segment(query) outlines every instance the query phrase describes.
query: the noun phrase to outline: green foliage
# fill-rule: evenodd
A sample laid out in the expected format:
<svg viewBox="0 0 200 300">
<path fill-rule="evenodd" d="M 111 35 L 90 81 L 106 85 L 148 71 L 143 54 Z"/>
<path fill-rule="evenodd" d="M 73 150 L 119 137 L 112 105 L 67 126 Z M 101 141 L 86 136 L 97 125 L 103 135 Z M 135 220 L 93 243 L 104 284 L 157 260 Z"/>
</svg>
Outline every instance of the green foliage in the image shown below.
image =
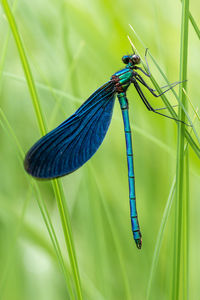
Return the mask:
<svg viewBox="0 0 200 300">
<path fill-rule="evenodd" d="M 187 299 L 188 292 L 191 299 L 197 299 L 200 292 L 198 278 L 200 244 L 198 237 L 199 219 L 198 212 L 200 208 L 199 197 L 200 189 L 199 185 L 200 149 L 199 120 L 193 121 L 193 109 L 188 102 L 188 94 L 195 109 L 199 106 L 199 29 L 195 21 L 200 7 L 198 2 L 191 4 L 189 18 L 191 22 L 188 41 L 181 32 L 181 2 L 167 1 L 144 1 L 134 2 L 129 0 L 81 1 L 16 1 L 11 15 L 7 0 L 2 0 L 0 39 L 0 129 L 1 140 L 0 155 L 0 225 L 1 252 L 0 298 L 8 300 L 39 299 L 45 300 L 64 299 L 116 299 L 169 299 L 174 298 Z M 119 105 L 116 101 L 112 123 L 103 144 L 94 157 L 78 171 L 58 181 L 37 181 L 30 178 L 23 169 L 23 155 L 40 136 L 57 125 L 71 114 L 95 89 L 108 80 L 113 73 L 123 67 L 120 57 L 132 51 L 127 36 L 131 38 L 137 50 L 144 59 L 145 46 L 151 50 L 148 59 L 153 79 L 146 81 L 160 91 L 159 86 L 185 78 L 187 68 L 187 95 L 177 95 L 177 87 L 160 99 L 153 98 L 148 91 L 143 90 L 153 107 L 167 107 L 165 112 L 174 117 L 178 116 L 187 123 L 193 124 L 193 128 L 180 125 L 178 132 L 176 122 L 147 111 L 133 88 L 129 88 L 128 95 L 133 133 L 137 204 L 143 239 L 142 251 L 136 249 L 132 236 L 129 215 L 128 184 L 124 134 Z M 186 28 L 187 15 L 182 14 L 182 33 Z M 181 114 L 172 106 L 178 102 L 183 109 Z M 179 199 L 178 206 L 174 200 L 174 194 Z M 136 32 L 129 27 L 130 23 Z"/>
</svg>

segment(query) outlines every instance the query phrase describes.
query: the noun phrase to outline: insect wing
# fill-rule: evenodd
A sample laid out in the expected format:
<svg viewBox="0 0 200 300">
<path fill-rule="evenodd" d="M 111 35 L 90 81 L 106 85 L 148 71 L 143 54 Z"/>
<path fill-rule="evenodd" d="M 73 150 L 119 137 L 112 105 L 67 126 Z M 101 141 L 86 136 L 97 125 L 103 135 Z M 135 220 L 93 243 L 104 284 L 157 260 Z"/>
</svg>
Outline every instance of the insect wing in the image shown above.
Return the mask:
<svg viewBox="0 0 200 300">
<path fill-rule="evenodd" d="M 74 171 L 84 164 L 97 151 L 103 140 L 107 131 L 111 120 L 115 97 L 115 90 L 113 81 L 109 81 L 93 93 L 81 106 L 75 113 L 56 128 L 43 137 L 30 149 L 25 158 L 24 164 L 26 171 L 34 177 L 43 178 L 56 178 L 70 173 Z"/>
</svg>

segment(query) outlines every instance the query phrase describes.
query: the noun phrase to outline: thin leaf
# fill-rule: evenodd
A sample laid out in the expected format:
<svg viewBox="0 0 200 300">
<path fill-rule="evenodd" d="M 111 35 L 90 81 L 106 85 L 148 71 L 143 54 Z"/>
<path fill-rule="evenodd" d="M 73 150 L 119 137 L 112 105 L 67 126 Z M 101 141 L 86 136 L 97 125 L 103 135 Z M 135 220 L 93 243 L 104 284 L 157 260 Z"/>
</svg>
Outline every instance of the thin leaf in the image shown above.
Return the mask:
<svg viewBox="0 0 200 300">
<path fill-rule="evenodd" d="M 42 135 L 46 134 L 46 128 L 43 115 L 41 109 L 34 82 L 30 67 L 27 59 L 22 41 L 20 37 L 14 17 L 6 0 L 2 0 L 2 4 L 6 15 L 14 38 L 16 43 L 25 75 L 27 83 L 35 111 L 39 128 Z M 58 180 L 53 180 L 52 183 L 53 188 L 57 202 L 61 220 L 63 231 L 68 252 L 73 275 L 76 288 L 76 292 L 79 300 L 83 299 L 82 298 L 80 279 L 79 273 L 76 256 L 74 247 L 73 242 L 71 229 L 68 212 L 65 203 L 66 201 L 63 196 L 64 194 L 61 189 L 62 189 L 60 184 Z"/>
</svg>

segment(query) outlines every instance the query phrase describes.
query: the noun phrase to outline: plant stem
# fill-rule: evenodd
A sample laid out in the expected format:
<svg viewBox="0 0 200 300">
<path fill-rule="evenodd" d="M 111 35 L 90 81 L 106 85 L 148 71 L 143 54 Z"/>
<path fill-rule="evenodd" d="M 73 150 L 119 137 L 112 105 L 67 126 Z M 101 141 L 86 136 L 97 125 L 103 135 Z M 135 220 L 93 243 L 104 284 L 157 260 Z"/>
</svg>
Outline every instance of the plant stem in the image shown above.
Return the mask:
<svg viewBox="0 0 200 300">
<path fill-rule="evenodd" d="M 185 128 L 185 124 L 179 122 L 178 127 L 177 157 L 176 178 L 177 185 L 176 183 L 176 215 L 175 213 L 176 220 L 174 254 L 174 258 L 173 289 L 172 291 L 173 293 L 172 299 L 177 300 L 180 298 L 181 285 L 180 270 L 185 268 L 181 265 L 181 260 L 182 254 L 184 258 L 186 258 L 187 246 L 182 250 L 183 231 L 182 226 L 185 225 L 185 218 L 183 214 L 183 207 L 187 207 L 186 203 L 183 203 L 184 199 L 183 195 L 184 187 L 184 146 Z M 180 58 L 180 81 L 187 80 L 187 68 L 188 46 L 188 34 L 189 12 L 189 0 L 183 0 L 182 5 L 182 14 L 181 35 Z M 180 86 L 180 100 L 185 108 L 186 102 L 186 96 L 183 92 L 182 88 L 186 89 L 187 82 L 185 81 Z M 179 109 L 179 119 L 185 122 L 185 114 L 181 107 Z M 185 246 L 188 243 L 184 243 Z"/>
<path fill-rule="evenodd" d="M 2 4 L 6 15 L 14 38 L 16 43 L 25 75 L 27 83 L 32 100 L 40 131 L 43 136 L 46 132 L 46 128 L 41 108 L 34 81 L 29 63 L 25 53 L 24 46 L 20 37 L 14 17 L 6 0 L 2 0 Z M 81 286 L 79 272 L 76 257 L 75 250 L 73 244 L 72 234 L 70 222 L 69 215 L 67 211 L 63 192 L 61 186 L 56 178 L 52 183 L 59 211 L 62 224 L 62 228 L 64 233 L 66 245 L 68 251 L 70 262 L 72 268 L 74 280 L 76 288 L 76 292 L 79 300 L 82 300 Z"/>
</svg>

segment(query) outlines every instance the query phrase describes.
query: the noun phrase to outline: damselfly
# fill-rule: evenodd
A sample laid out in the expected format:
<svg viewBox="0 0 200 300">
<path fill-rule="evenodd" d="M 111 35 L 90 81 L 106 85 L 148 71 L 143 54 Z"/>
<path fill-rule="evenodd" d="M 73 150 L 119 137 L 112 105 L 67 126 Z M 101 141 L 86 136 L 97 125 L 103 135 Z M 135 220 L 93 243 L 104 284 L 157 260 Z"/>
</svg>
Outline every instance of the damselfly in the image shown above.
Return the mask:
<svg viewBox="0 0 200 300">
<path fill-rule="evenodd" d="M 174 119 L 159 112 L 150 105 L 143 93 L 140 87 L 139 83 L 143 85 L 157 98 L 180 82 L 174 83 L 158 96 L 153 89 L 148 86 L 141 76 L 137 72 L 137 70 L 149 77 L 151 76 L 146 57 L 146 50 L 145 57 L 148 73 L 138 66 L 141 60 L 137 54 L 127 55 L 123 56 L 122 60 L 126 67 L 112 75 L 111 79 L 95 91 L 80 107 L 75 113 L 53 130 L 44 136 L 37 142 L 32 147 L 27 154 L 25 158 L 24 165 L 27 172 L 34 177 L 49 179 L 60 177 L 66 175 L 75 171 L 91 158 L 101 144 L 107 132 L 112 116 L 113 108 L 115 100 L 115 96 L 117 95 L 122 112 L 125 133 L 128 171 L 129 189 L 130 211 L 132 230 L 134 239 L 138 248 L 141 249 L 142 243 L 142 237 L 137 216 L 135 186 L 135 179 L 133 163 L 133 157 L 131 133 L 131 129 L 129 119 L 128 104 L 128 100 L 125 93 L 132 82 L 135 87 L 137 92 L 148 110 L 172 119 Z"/>
</svg>

